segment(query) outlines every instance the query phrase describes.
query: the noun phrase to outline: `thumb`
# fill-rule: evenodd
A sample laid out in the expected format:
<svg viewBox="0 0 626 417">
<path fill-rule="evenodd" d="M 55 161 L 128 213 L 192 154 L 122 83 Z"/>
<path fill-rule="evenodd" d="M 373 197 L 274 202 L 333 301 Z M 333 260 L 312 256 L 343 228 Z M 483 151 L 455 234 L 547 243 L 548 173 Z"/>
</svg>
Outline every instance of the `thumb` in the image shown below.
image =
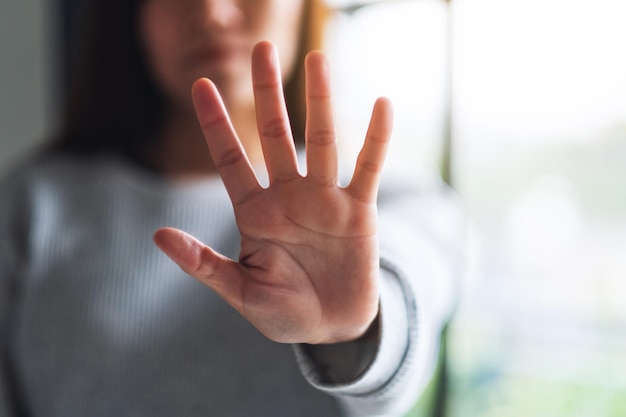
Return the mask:
<svg viewBox="0 0 626 417">
<path fill-rule="evenodd" d="M 239 312 L 241 303 L 239 287 L 241 289 L 242 277 L 238 264 L 232 260 L 218 253 L 192 236 L 180 230 L 172 228 L 161 228 L 156 231 L 153 237 L 154 243 L 184 271 L 215 291 Z"/>
</svg>

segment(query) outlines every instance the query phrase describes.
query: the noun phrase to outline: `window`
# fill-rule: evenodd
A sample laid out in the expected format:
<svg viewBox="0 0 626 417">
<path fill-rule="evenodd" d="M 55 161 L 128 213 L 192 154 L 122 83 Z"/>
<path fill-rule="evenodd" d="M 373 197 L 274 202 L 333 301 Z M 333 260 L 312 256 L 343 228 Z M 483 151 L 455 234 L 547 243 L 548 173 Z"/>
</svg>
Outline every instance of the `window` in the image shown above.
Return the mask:
<svg viewBox="0 0 626 417">
<path fill-rule="evenodd" d="M 626 32 L 626 4 L 621 0 L 454 0 L 452 7 L 454 41 L 453 126 L 454 138 L 453 183 L 466 201 L 472 218 L 472 268 L 451 333 L 449 354 L 452 376 L 451 417 L 519 416 L 626 416 L 626 179 L 626 54 L 622 53 Z M 338 112 L 365 114 L 376 94 L 390 95 L 398 112 L 394 146 L 397 153 L 428 165 L 438 161 L 445 103 L 445 75 L 446 10 L 444 1 L 417 1 L 385 2 L 338 20 L 339 39 L 334 45 L 336 67 L 349 68 L 350 74 L 338 74 Z"/>
</svg>

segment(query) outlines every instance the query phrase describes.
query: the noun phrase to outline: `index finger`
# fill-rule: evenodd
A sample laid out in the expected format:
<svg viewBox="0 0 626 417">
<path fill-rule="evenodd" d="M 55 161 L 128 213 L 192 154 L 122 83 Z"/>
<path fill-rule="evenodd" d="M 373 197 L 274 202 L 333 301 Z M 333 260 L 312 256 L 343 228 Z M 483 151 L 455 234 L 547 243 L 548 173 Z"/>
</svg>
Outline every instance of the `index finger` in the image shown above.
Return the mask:
<svg viewBox="0 0 626 417">
<path fill-rule="evenodd" d="M 220 95 L 216 87 L 210 80 L 203 78 L 195 82 L 192 89 L 192 96 L 195 110 L 212 158 L 221 177 L 232 202 L 236 205 L 244 200 L 253 192 L 261 189 L 250 163 L 231 123 Z"/>
</svg>

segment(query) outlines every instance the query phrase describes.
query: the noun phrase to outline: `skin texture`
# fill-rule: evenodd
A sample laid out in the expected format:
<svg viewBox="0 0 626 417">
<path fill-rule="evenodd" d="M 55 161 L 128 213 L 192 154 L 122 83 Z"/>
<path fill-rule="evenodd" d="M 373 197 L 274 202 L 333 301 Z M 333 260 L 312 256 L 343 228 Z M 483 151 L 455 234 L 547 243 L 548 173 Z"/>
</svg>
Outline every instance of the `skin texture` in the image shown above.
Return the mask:
<svg viewBox="0 0 626 417">
<path fill-rule="evenodd" d="M 288 127 L 276 50 L 270 42 L 260 42 L 253 52 L 253 75 L 259 131 L 271 184 L 265 189 L 260 186 L 230 121 L 215 85 L 205 78 L 194 83 L 193 100 L 210 152 L 231 198 L 242 240 L 239 263 L 228 259 L 180 230 L 167 228 L 156 231 L 155 243 L 185 271 L 214 290 L 267 337 L 275 341 L 291 343 L 335 343 L 357 339 L 366 331 L 378 313 L 378 257 L 376 233 L 376 192 L 392 126 L 392 110 L 388 99 L 379 99 L 375 104 L 369 128 L 350 184 L 343 189 L 337 184 L 337 153 L 327 60 L 322 53 L 314 52 L 307 57 L 307 176 L 301 176 L 297 170 L 295 149 Z"/>
</svg>

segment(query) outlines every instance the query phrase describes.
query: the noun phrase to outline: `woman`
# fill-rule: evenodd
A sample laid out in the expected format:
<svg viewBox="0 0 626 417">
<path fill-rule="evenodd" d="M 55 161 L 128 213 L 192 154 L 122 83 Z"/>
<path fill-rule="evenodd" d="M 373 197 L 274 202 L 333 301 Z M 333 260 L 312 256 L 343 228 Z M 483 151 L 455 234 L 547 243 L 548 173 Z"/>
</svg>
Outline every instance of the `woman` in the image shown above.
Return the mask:
<svg viewBox="0 0 626 417">
<path fill-rule="evenodd" d="M 54 146 L 20 168 L 2 185 L 0 283 L 0 332 L 6 343 L 1 350 L 0 414 L 8 416 L 134 416 L 155 415 L 278 416 L 403 415 L 419 396 L 433 368 L 438 332 L 450 313 L 454 292 L 450 287 L 459 266 L 459 217 L 445 188 L 435 185 L 420 187 L 394 178 L 385 181 L 378 194 L 378 183 L 391 127 L 390 102 L 378 99 L 359 159 L 347 186 L 340 188 L 328 64 L 320 52 L 311 53 L 304 59 L 322 6 L 314 0 L 145 0 L 140 2 L 95 0 L 86 52 L 60 136 Z M 301 60 L 306 66 L 306 94 L 299 87 Z M 306 126 L 298 122 L 302 97 L 306 102 Z M 296 151 L 291 132 L 298 142 L 305 138 L 307 151 Z M 154 243 L 181 267 L 164 258 L 149 240 L 154 231 Z M 199 281 L 186 280 L 181 268 Z M 290 128 L 287 108 L 295 123 Z M 283 103 L 283 81 L 288 104 Z"/>
</svg>

